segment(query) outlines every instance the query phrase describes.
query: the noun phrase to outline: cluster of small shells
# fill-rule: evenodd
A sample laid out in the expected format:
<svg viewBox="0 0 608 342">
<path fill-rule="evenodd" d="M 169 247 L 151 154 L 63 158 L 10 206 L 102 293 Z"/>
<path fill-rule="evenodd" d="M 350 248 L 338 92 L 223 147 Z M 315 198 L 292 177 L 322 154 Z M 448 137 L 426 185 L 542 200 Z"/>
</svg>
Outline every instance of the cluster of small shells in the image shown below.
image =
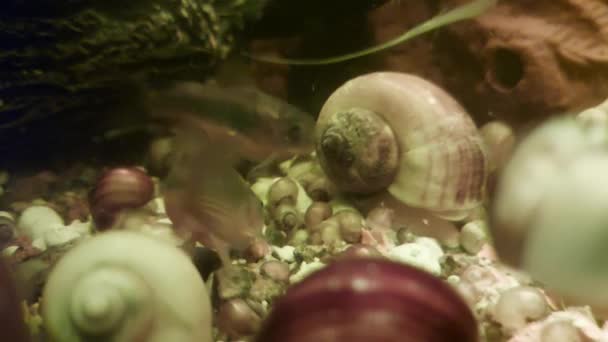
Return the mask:
<svg viewBox="0 0 608 342">
<path fill-rule="evenodd" d="M 18 198 L 6 212 L 0 212 L 0 244 L 4 255 L 11 258 L 17 281 L 28 285 L 26 319 L 33 334 L 44 335 L 38 315 L 38 302 L 42 300 L 45 329 L 56 340 L 78 341 L 99 333 L 112 334 L 118 342 L 149 333 L 149 340 L 212 341 L 252 341 L 276 299 L 291 286 L 335 260 L 362 257 L 384 258 L 417 267 L 451 284 L 471 308 L 479 324 L 479 335 L 482 341 L 541 342 L 608 341 L 608 325 L 600 326 L 588 306 L 565 306 L 560 297 L 546 290 L 526 274 L 498 261 L 483 205 L 489 197 L 467 180 L 471 193 L 462 209 L 449 199 L 446 207 L 428 206 L 430 199 L 417 203 L 414 198 L 401 192 L 401 187 L 414 186 L 404 175 L 397 175 L 399 184 L 394 183 L 395 171 L 384 172 L 369 179 L 381 179 L 381 186 L 391 194 L 381 191 L 362 201 L 348 195 L 326 170 L 333 168 L 326 155 L 297 156 L 280 164 L 281 174 L 254 179 L 251 188 L 264 204 L 267 217 L 264 234 L 267 241 L 253 241 L 249 250 L 234 259 L 232 270 L 219 269 L 219 260 L 212 251 L 175 234 L 165 212 L 157 178 L 148 174 L 164 175 L 171 146 L 170 139 L 165 137 L 152 143 L 146 166 L 116 168 L 97 174 L 86 168 L 74 177 L 82 180 L 79 187 L 40 198 Z M 472 148 L 469 159 L 488 174 L 477 175 L 493 183 L 508 167 L 515 141 L 512 131 L 504 123 L 492 122 L 477 131 L 468 118 L 462 116 L 468 136 L 455 138 L 462 148 Z M 379 155 L 370 152 L 363 164 L 351 163 L 356 169 L 349 176 L 359 182 L 355 193 L 374 186 L 365 176 Z M 605 131 L 592 129 L 606 117 L 595 112 L 588 112 L 579 119 L 590 127 L 588 143 L 603 142 Z M 122 310 L 134 310 L 137 305 L 144 314 L 135 325 L 119 324 Z M 353 151 L 336 151 L 343 144 L 339 129 L 334 129 L 326 144 L 343 157 Z M 165 257 L 176 262 L 173 266 L 152 268 L 142 266 Z M 127 250 L 132 242 L 138 256 L 117 257 L 117 249 Z M 391 165 L 399 162 L 398 149 L 379 162 Z M 328 105 L 354 115 L 337 97 Z M 87 325 L 86 318 L 106 319 L 107 325 Z M 82 305 L 68 304 L 70 296 L 88 299 Z M 371 124 L 385 125 L 384 120 L 399 125 L 396 118 L 376 119 Z M 91 265 L 109 264 L 108 269 L 90 273 Z M 116 309 L 107 305 L 114 304 L 118 295 L 128 299 Z M 12 189 L 2 173 L 0 184 L 9 194 Z M 102 284 L 119 286 L 119 294 L 112 293 Z M 192 325 L 184 331 L 175 325 L 176 320 Z M 444 97 L 442 92 L 432 87 L 429 96 Z M 521 238 L 505 249 L 516 252 Z M 138 330 L 159 322 L 153 332 Z M 460 106 L 448 100 L 450 106 L 460 115 Z M 126 283 L 129 278 L 142 287 L 132 288 Z M 452 170 L 464 178 L 470 171 Z M 94 301 L 87 294 L 94 290 L 98 295 Z M 435 188 L 431 198 L 443 198 Z M 164 311 L 162 315 L 151 317 L 150 312 Z M 414 89 L 424 83 L 414 78 Z M 443 148 L 443 155 L 449 155 L 453 150 Z M 78 311 L 79 317 L 64 318 Z M 70 291 L 71 287 L 87 290 Z M 387 138 L 394 135 L 384 130 Z"/>
</svg>

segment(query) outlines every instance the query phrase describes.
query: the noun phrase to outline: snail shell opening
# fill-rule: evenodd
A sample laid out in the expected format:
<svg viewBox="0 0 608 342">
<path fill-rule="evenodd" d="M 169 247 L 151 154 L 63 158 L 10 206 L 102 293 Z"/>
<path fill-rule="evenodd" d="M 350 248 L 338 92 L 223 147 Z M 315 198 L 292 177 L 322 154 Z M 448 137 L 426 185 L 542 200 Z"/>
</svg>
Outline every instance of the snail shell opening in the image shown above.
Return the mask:
<svg viewBox="0 0 608 342">
<path fill-rule="evenodd" d="M 325 126 L 319 126 L 321 130 L 317 148 L 320 162 L 330 178 L 341 188 L 356 193 L 371 193 L 383 190 L 391 184 L 397 170 L 399 149 L 393 131 L 383 118 L 372 111 L 362 108 L 350 108 L 350 109 L 336 113 Z"/>
</svg>

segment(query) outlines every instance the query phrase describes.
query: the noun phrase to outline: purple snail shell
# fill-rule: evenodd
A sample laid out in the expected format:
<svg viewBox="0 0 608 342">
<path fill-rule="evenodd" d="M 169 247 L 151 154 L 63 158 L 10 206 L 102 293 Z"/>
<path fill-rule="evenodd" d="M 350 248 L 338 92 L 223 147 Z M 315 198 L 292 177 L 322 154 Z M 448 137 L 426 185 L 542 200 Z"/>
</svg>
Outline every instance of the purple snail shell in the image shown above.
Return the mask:
<svg viewBox="0 0 608 342">
<path fill-rule="evenodd" d="M 260 342 L 367 342 L 371 341 L 394 342 L 478 342 L 477 323 L 468 306 L 449 284 L 428 273 L 410 266 L 386 260 L 370 258 L 354 258 L 335 261 L 288 289 L 285 295 L 277 300 L 255 341 Z"/>
<path fill-rule="evenodd" d="M 89 194 L 89 203 L 94 221 L 96 225 L 97 229 L 104 230 L 111 227 L 120 211 L 127 209 L 132 209 L 140 207 L 144 205 L 152 199 L 154 194 L 154 185 L 151 179 L 145 171 L 134 167 L 122 167 L 110 169 L 104 172 L 99 178 L 94 188 Z"/>
</svg>

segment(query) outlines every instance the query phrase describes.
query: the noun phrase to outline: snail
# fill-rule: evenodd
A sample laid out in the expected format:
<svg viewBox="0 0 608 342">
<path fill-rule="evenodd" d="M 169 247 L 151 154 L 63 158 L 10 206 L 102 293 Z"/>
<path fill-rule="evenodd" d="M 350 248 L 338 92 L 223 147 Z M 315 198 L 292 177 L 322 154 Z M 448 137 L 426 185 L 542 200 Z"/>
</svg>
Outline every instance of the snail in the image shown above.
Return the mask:
<svg viewBox="0 0 608 342">
<path fill-rule="evenodd" d="M 97 229 L 104 230 L 111 228 L 115 223 L 118 216 L 122 210 L 138 208 L 149 202 L 154 197 L 154 184 L 152 180 L 145 171 L 135 167 L 121 167 L 107 170 L 99 177 L 95 186 L 89 193 L 89 204 L 91 208 L 91 213 Z"/>
<path fill-rule="evenodd" d="M 605 256 L 608 239 L 608 215 L 604 204 L 608 202 L 608 124 L 604 121 L 592 122 L 573 116 L 564 116 L 552 119 L 534 130 L 519 143 L 499 179 L 490 212 L 490 229 L 498 256 L 504 262 L 527 271 L 533 277 L 544 284 L 551 292 L 572 303 L 589 304 L 594 308 L 594 313 L 604 316 L 608 313 L 608 296 L 604 290 L 608 283 L 608 266 Z"/>
<path fill-rule="evenodd" d="M 288 289 L 285 295 L 274 302 L 273 309 L 263 324 L 255 340 L 259 342 L 304 342 L 323 341 L 328 342 L 397 341 L 401 342 L 416 341 L 436 342 L 447 341 L 475 342 L 479 340 L 476 321 L 469 307 L 450 285 L 426 272 L 413 267 L 374 257 L 355 257 L 339 259 L 316 271 Z"/>
<path fill-rule="evenodd" d="M 315 132 L 317 156 L 326 174 L 343 193 L 372 194 L 386 190 L 395 198 L 411 207 L 429 210 L 438 216 L 454 219 L 462 219 L 470 210 L 479 206 L 483 199 L 488 171 L 488 165 L 484 143 L 474 122 L 461 105 L 446 92 L 434 84 L 418 76 L 394 72 L 374 72 L 350 80 L 336 90 L 324 104 L 319 115 Z"/>
<path fill-rule="evenodd" d="M 81 242 L 65 254 L 53 268 L 43 291 L 42 304 L 42 314 L 50 339 L 58 341 L 89 341 L 93 340 L 116 341 L 194 341 L 211 342 L 211 304 L 204 282 L 189 257 L 179 249 L 159 239 L 140 233 L 128 231 L 107 231 Z"/>
</svg>

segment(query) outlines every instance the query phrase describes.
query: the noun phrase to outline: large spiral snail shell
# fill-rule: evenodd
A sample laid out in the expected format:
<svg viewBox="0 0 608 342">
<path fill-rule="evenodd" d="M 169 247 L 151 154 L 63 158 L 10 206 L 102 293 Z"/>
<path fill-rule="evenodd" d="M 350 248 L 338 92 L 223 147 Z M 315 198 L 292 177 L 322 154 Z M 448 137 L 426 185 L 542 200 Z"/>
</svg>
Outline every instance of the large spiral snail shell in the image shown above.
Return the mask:
<svg viewBox="0 0 608 342">
<path fill-rule="evenodd" d="M 394 72 L 376 72 L 352 79 L 337 89 L 324 104 L 317 121 L 316 132 L 317 152 L 320 162 L 328 176 L 342 191 L 354 193 L 373 193 L 386 189 L 395 197 L 408 205 L 438 212 L 448 212 L 465 210 L 478 206 L 483 199 L 487 173 L 486 152 L 475 124 L 460 104 L 438 86 L 417 76 Z"/>
<path fill-rule="evenodd" d="M 155 341 L 211 342 L 211 306 L 206 288 L 198 272 L 187 255 L 175 247 L 155 238 L 129 231 L 109 231 L 82 242 L 63 256 L 53 269 L 44 288 L 42 304 L 42 314 L 50 337 L 57 341 Z"/>
</svg>

